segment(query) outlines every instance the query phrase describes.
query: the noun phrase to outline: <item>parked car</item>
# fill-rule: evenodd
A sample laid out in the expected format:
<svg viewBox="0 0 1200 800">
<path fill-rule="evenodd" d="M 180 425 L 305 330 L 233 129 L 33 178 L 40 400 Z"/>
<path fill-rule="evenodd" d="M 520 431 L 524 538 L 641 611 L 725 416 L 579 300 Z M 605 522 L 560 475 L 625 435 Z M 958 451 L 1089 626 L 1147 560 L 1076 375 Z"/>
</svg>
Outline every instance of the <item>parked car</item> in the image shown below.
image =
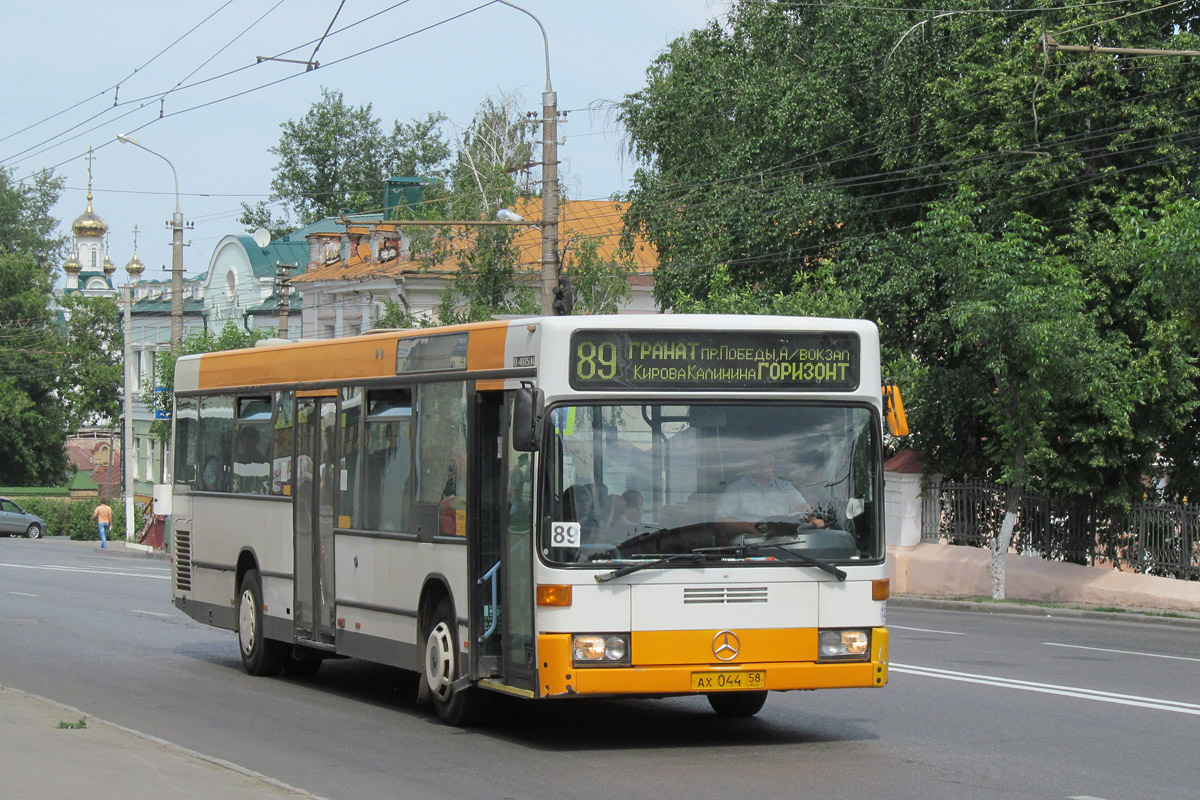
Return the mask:
<svg viewBox="0 0 1200 800">
<path fill-rule="evenodd" d="M 46 528 L 45 520 L 40 517 L 26 512 L 12 500 L 0 497 L 0 536 L 24 535 L 28 538 L 35 539 L 42 537 Z"/>
</svg>

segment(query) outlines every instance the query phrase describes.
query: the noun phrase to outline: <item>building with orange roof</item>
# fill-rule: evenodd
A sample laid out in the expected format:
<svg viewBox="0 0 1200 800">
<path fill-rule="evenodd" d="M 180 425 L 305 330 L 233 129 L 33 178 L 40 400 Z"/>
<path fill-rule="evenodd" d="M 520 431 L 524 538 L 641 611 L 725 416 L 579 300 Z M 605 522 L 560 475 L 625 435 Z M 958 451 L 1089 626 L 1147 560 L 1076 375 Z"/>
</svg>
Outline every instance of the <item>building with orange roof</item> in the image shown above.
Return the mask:
<svg viewBox="0 0 1200 800">
<path fill-rule="evenodd" d="M 386 299 L 415 317 L 434 321 L 444 292 L 464 267 L 459 254 L 472 244 L 475 228 L 470 225 L 451 226 L 449 234 L 438 228 L 438 246 L 421 245 L 420 228 L 385 218 L 385 214 L 357 214 L 346 218 L 340 225 L 321 224 L 302 233 L 309 243 L 309 260 L 305 272 L 290 281 L 300 300 L 303 338 L 333 338 L 368 331 L 384 313 Z M 564 273 L 569 279 L 573 253 L 582 241 L 596 241 L 595 255 L 601 264 L 627 263 L 630 298 L 619 306 L 618 313 L 642 313 L 658 311 L 653 298 L 653 272 L 658 263 L 655 249 L 644 240 L 635 240 L 631 254 L 618 251 L 623 230 L 623 205 L 614 201 L 568 201 L 560 207 L 559 241 L 565 264 Z M 541 230 L 532 224 L 518 227 L 513 245 L 518 254 L 517 272 L 527 271 L 531 289 L 540 291 Z M 536 221 L 541 215 L 541 198 L 526 198 L 511 209 L 527 220 Z"/>
</svg>

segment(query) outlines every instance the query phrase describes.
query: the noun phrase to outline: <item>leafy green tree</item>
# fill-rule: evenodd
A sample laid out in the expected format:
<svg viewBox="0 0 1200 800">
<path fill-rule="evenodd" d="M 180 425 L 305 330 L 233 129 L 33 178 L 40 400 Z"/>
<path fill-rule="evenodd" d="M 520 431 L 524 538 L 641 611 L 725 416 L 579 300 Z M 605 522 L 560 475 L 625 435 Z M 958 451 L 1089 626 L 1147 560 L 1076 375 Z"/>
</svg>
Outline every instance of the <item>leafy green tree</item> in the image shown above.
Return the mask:
<svg viewBox="0 0 1200 800">
<path fill-rule="evenodd" d="M 397 174 L 440 176 L 449 148 L 440 130 L 445 117 L 435 112 L 408 124 L 396 122 L 390 135 L 386 134 L 370 103 L 357 106 L 347 105 L 341 92 L 322 88 L 321 97 L 301 119 L 284 121 L 278 144 L 269 151 L 279 157 L 271 184 L 272 201 L 283 201 L 286 210 L 282 221 L 274 218 L 263 203 L 253 207 L 243 203 L 243 224 L 262 225 L 273 231 L 282 230 L 292 215 L 303 225 L 348 211 L 359 212 L 383 209 L 384 179 Z"/>
<path fill-rule="evenodd" d="M 269 203 L 265 201 L 260 201 L 253 206 L 242 202 L 242 213 L 239 219 L 239 224 L 243 225 L 248 233 L 252 233 L 261 228 L 268 230 L 271 240 L 279 239 L 296 230 L 296 226 L 289 222 L 286 211 L 277 216 Z"/>
<path fill-rule="evenodd" d="M 67 425 L 67 410 L 58 395 L 63 374 L 65 343 L 62 332 L 50 309 L 50 271 L 35 261 L 33 254 L 0 252 L 0 485 L 60 485 L 65 480 L 67 464 L 64 447 Z"/>
<path fill-rule="evenodd" d="M 58 222 L 50 213 L 58 198 L 63 186 L 63 179 L 48 172 L 37 173 L 28 184 L 15 182 L 10 171 L 0 166 L 0 253 L 23 253 L 31 256 L 44 269 L 59 256 L 66 242 L 65 237 L 54 235 Z"/>
<path fill-rule="evenodd" d="M 390 299 L 384 297 L 383 302 L 384 311 L 376 321 L 373 328 L 377 330 L 382 329 L 406 329 L 430 327 L 434 324 L 426 317 L 417 317 Z"/>
<path fill-rule="evenodd" d="M 794 276 L 827 271 L 862 301 L 854 314 L 878 320 L 891 376 L 911 383 L 909 410 L 917 438 L 947 475 L 1019 478 L 1012 442 L 1023 443 L 1026 483 L 1057 492 L 1096 493 L 1103 502 L 1126 502 L 1137 493 L 1163 442 L 1186 439 L 1176 419 L 1197 413 L 1167 382 L 1191 388 L 1193 352 L 1179 319 L 1164 312 L 1166 285 L 1135 265 L 1137 229 L 1121 219 L 1121 207 L 1143 209 L 1148 223 L 1168 213 L 1171 201 L 1189 192 L 1197 176 L 1194 99 L 1200 91 L 1200 68 L 1192 60 L 1038 52 L 1035 45 L 1047 31 L 1063 44 L 1119 44 L 1126 47 L 1200 49 L 1200 11 L 1192 4 L 1171 4 L 1129 16 L 1096 4 L 999 11 L 973 1 L 950 10 L 922 3 L 794 4 L 747 0 L 733 4 L 727 17 L 677 40 L 649 67 L 645 88 L 625 99 L 621 112 L 639 168 L 629 198 L 628 233 L 646 236 L 661 254 L 655 290 L 667 309 L 726 295 L 720 279 L 752 297 L 787 293 Z M 981 310 L 1001 301 L 988 282 L 962 275 L 962 265 L 1001 263 L 1007 256 L 1072 267 L 1056 284 L 1044 268 L 1034 277 L 1005 272 L 1017 294 L 1066 304 L 1094 345 L 1124 369 L 1114 384 L 1122 398 L 1104 406 L 1069 391 L 1056 394 L 1051 422 L 1033 432 L 1012 428 L 995 407 L 997 358 L 956 340 L 980 332 Z M 1091 386 L 1090 361 L 1082 356 L 1056 362 L 1064 387 Z M 1017 394 L 1041 384 L 1021 378 Z"/>
<path fill-rule="evenodd" d="M 174 407 L 174 379 L 176 363 L 181 356 L 247 348 L 259 341 L 271 337 L 271 332 L 260 329 L 247 330 L 236 325 L 232 320 L 228 320 L 219 332 L 204 331 L 185 336 L 179 352 L 157 351 L 153 366 L 152 384 L 163 389 L 154 394 L 154 411 L 170 415 Z M 161 442 L 168 442 L 170 437 L 170 424 L 161 420 L 154 423 L 153 433 Z"/>
<path fill-rule="evenodd" d="M 87 424 L 113 423 L 121 416 L 121 392 L 123 384 L 122 363 L 123 335 L 119 310 L 115 301 L 108 297 L 87 298 L 80 293 L 64 298 L 61 303 L 67 315 L 66 342 L 66 375 L 70 377 L 63 384 L 61 395 L 66 405 L 70 429 L 74 429 Z"/>
<path fill-rule="evenodd" d="M 1062 470 L 1061 451 L 1054 438 L 1063 431 L 1058 418 L 1083 407 L 1127 435 L 1130 422 L 1129 394 L 1121 390 L 1119 379 L 1130 356 L 1122 340 L 1105 337 L 1098 319 L 1087 311 L 1088 285 L 1080 271 L 1048 242 L 1046 226 L 1022 214 L 1014 214 L 1002 234 L 982 230 L 976 215 L 976 196 L 968 190 L 951 202 L 935 204 L 915 236 L 929 258 L 939 265 L 947 284 L 948 354 L 958 358 L 953 363 L 958 370 L 970 369 L 980 390 L 974 397 L 977 412 L 992 433 L 982 445 L 1008 489 L 1002 529 L 992 542 L 992 594 L 997 600 L 1005 597 L 1005 558 L 1011 543 L 1021 493 L 1044 486 L 1044 477 Z M 944 385 L 934 366 L 924 378 L 935 386 Z"/>
<path fill-rule="evenodd" d="M 63 330 L 52 308 L 53 264 L 62 248 L 63 240 L 53 235 L 57 223 L 48 213 L 58 198 L 62 180 L 44 172 L 27 184 L 15 183 L 8 171 L 0 167 L 0 485 L 59 485 L 65 480 L 67 464 L 64 448 L 68 417 L 60 395 L 68 376 L 64 368 L 67 347 Z"/>
<path fill-rule="evenodd" d="M 450 190 L 443 202 L 431 208 L 442 211 L 446 219 L 492 221 L 499 209 L 512 206 L 524 190 L 515 175 L 532 161 L 532 141 L 537 125 L 519 115 L 516 97 L 506 95 L 499 100 L 485 98 L 459 141 L 453 165 L 449 172 Z M 432 243 L 430 257 L 433 263 L 454 257 L 460 265 L 456 275 L 441 297 L 438 318 L 445 323 L 486 320 L 497 314 L 537 314 L 538 302 L 532 284 L 537 278 L 518 266 L 522 258 L 514 244 L 516 229 L 504 226 L 478 226 L 467 232 L 446 227 Z M 459 236 L 469 237 L 465 243 L 458 240 Z"/>
</svg>

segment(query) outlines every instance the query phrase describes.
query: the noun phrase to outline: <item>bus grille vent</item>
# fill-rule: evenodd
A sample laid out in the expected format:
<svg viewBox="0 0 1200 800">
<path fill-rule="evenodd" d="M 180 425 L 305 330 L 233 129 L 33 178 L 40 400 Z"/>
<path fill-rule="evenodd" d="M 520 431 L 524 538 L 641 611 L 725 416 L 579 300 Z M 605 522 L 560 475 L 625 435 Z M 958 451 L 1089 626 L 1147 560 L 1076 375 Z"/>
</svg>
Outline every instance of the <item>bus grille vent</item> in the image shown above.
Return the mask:
<svg viewBox="0 0 1200 800">
<path fill-rule="evenodd" d="M 747 587 L 741 586 L 725 587 L 702 586 L 704 587 L 684 587 L 684 604 L 724 604 L 747 603 L 768 603 L 768 588 L 764 586 L 760 587 Z"/>
<path fill-rule="evenodd" d="M 177 591 L 191 591 L 191 581 L 192 575 L 190 541 L 190 532 L 176 531 L 174 535 L 175 561 L 175 582 Z"/>
</svg>

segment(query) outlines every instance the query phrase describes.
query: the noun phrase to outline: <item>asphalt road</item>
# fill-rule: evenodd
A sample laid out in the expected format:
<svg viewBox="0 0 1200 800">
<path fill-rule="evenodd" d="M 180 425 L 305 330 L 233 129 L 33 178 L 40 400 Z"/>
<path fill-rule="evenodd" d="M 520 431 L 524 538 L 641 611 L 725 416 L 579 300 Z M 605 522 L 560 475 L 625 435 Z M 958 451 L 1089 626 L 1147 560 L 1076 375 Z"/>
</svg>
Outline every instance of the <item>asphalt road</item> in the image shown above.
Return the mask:
<svg viewBox="0 0 1200 800">
<path fill-rule="evenodd" d="M 714 716 L 703 699 L 503 704 L 494 723 L 467 731 L 445 727 L 412 700 L 414 681 L 403 672 L 355 661 L 328 662 L 313 679 L 255 679 L 242 672 L 234 635 L 195 623 L 170 606 L 167 561 L 113 556 L 81 543 L 0 539 L 0 684 L 75 706 L 89 714 L 234 763 L 327 798 L 570 798 L 851 797 L 932 798 L 1181 798 L 1198 796 L 1196 742 L 1200 740 L 1200 629 L 1192 624 L 925 609 L 894 603 L 889 609 L 893 666 L 887 689 L 775 694 L 752 720 L 727 721 Z"/>
</svg>

